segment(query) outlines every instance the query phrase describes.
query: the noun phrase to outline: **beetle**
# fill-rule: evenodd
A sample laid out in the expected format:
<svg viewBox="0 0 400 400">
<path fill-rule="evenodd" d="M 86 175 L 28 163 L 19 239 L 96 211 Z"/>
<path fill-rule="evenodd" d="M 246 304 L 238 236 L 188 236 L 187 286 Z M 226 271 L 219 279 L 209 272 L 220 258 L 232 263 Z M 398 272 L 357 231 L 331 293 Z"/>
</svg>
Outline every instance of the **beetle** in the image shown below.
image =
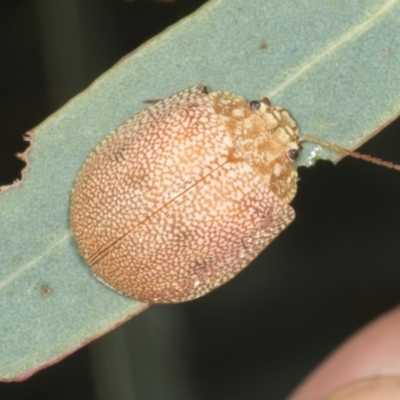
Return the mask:
<svg viewBox="0 0 400 400">
<path fill-rule="evenodd" d="M 150 303 L 164 303 L 185 301 L 200 297 L 231 279 L 254 259 L 294 218 L 294 211 L 289 204 L 296 192 L 297 173 L 293 165 L 300 149 L 298 127 L 285 109 L 271 106 L 268 100 L 247 102 L 244 98 L 225 91 L 208 92 L 203 85 L 195 85 L 163 100 L 158 101 L 126 121 L 96 146 L 83 165 L 73 188 L 71 202 L 71 227 L 80 252 L 96 277 L 116 290 L 128 296 Z"/>
<path fill-rule="evenodd" d="M 156 101 L 118 127 L 97 145 L 85 161 L 75 181 L 71 199 L 71 227 L 80 252 L 96 277 L 112 288 L 126 295 L 148 303 L 169 303 L 187 301 L 200 297 L 230 280 L 243 269 L 296 217 L 293 208 L 289 205 L 296 193 L 298 176 L 293 164 L 302 148 L 299 141 L 312 141 L 342 153 L 398 169 L 394 164 L 352 152 L 308 136 L 301 137 L 296 123 L 285 108 L 272 106 L 267 99 L 248 102 L 242 97 L 226 91 L 207 92 L 205 85 L 195 85 L 160 101 Z"/>
</svg>

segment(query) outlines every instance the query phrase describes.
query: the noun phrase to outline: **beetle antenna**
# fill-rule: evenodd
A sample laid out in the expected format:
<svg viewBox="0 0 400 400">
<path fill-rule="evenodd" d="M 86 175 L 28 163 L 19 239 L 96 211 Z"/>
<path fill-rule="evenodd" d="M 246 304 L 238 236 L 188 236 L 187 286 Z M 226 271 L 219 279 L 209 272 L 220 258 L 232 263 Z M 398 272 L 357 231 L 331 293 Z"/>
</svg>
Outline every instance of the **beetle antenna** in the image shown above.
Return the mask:
<svg viewBox="0 0 400 400">
<path fill-rule="evenodd" d="M 374 157 L 345 149 L 340 147 L 336 145 L 313 137 L 309 135 L 304 135 L 300 137 L 300 142 L 310 142 L 318 144 L 324 147 L 332 150 L 345 156 L 350 156 L 354 158 L 360 159 L 371 163 L 391 169 L 396 169 L 394 170 L 400 171 L 400 165 Z"/>
</svg>

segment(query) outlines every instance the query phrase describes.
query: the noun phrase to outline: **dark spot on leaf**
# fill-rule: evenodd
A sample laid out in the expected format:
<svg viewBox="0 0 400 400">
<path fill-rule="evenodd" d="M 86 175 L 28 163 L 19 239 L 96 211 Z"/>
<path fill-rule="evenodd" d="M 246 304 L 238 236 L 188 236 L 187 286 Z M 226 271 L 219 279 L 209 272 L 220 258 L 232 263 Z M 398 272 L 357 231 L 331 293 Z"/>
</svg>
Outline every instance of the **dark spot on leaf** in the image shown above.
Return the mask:
<svg viewBox="0 0 400 400">
<path fill-rule="evenodd" d="M 42 285 L 40 289 L 40 293 L 43 297 L 47 297 L 53 293 L 53 289 L 48 285 L 44 284 L 45 285 Z"/>
</svg>

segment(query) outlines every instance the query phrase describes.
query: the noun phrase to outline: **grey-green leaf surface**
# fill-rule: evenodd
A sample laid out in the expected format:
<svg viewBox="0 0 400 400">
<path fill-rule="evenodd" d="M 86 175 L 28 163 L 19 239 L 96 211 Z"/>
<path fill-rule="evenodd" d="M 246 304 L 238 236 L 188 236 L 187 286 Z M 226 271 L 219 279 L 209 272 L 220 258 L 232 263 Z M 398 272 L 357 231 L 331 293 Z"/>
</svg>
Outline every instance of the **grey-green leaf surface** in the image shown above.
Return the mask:
<svg viewBox="0 0 400 400">
<path fill-rule="evenodd" d="M 69 198 L 72 185 L 81 164 L 94 145 L 110 131 L 130 116 L 144 107 L 143 100 L 160 99 L 196 83 L 206 84 L 210 90 L 226 89 L 254 100 L 268 96 L 273 104 L 286 106 L 298 123 L 301 131 L 348 148 L 355 148 L 399 115 L 400 104 L 400 0 L 366 0 L 359 2 L 342 0 L 319 2 L 311 0 L 214 0 L 189 17 L 146 44 L 102 76 L 87 89 L 33 131 L 33 143 L 28 154 L 29 164 L 22 183 L 0 194 L 0 380 L 22 379 L 39 369 L 54 362 L 144 309 L 146 305 L 119 295 L 93 278 L 78 253 L 69 228 Z M 298 165 L 309 165 L 318 157 L 337 157 L 332 153 L 325 153 L 313 145 L 307 144 Z"/>
</svg>

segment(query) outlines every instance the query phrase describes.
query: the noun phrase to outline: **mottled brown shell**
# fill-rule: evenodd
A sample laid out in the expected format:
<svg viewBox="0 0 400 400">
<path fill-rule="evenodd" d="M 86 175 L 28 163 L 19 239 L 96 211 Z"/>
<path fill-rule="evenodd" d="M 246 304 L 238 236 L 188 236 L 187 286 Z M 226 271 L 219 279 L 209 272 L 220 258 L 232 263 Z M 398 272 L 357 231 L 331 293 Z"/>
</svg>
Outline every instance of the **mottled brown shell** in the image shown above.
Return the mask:
<svg viewBox="0 0 400 400">
<path fill-rule="evenodd" d="M 96 277 L 119 292 L 146 302 L 161 303 L 187 301 L 206 294 L 232 278 L 252 261 L 294 218 L 294 211 L 288 204 L 296 193 L 297 172 L 292 166 L 294 155 L 299 149 L 299 134 L 295 123 L 284 108 L 270 106 L 267 100 L 249 103 L 243 98 L 228 92 L 219 91 L 208 94 L 204 86 L 196 85 L 152 105 L 125 122 L 98 144 L 86 160 L 76 180 L 71 199 L 71 227 L 81 253 Z"/>
</svg>

